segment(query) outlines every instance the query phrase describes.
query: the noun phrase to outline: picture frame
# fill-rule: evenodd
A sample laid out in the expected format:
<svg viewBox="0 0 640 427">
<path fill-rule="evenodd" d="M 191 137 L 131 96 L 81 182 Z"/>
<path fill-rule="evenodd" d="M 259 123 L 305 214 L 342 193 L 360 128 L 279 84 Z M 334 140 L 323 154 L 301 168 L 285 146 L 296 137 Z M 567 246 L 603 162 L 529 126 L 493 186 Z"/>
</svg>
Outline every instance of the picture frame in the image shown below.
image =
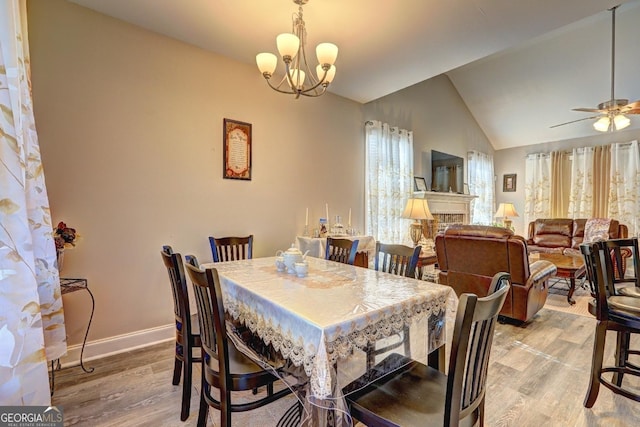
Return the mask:
<svg viewBox="0 0 640 427">
<path fill-rule="evenodd" d="M 415 191 L 427 191 L 427 187 L 425 178 L 423 177 L 414 177 L 414 181 Z"/>
<path fill-rule="evenodd" d="M 504 174 L 503 177 L 503 192 L 515 192 L 516 190 L 516 184 L 517 174 Z"/>
<path fill-rule="evenodd" d="M 252 124 L 236 120 L 224 118 L 223 121 L 223 178 L 227 179 L 252 180 Z"/>
</svg>

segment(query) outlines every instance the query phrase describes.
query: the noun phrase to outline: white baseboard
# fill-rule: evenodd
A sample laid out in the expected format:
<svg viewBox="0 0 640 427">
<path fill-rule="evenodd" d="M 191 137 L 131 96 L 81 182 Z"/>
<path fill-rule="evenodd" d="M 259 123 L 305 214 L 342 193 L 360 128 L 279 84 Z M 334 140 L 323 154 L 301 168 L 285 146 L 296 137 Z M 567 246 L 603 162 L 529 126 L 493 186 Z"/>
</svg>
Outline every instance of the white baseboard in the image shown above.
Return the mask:
<svg viewBox="0 0 640 427">
<path fill-rule="evenodd" d="M 103 339 L 87 342 L 83 354 L 83 362 L 86 368 L 86 362 L 97 359 L 124 352 L 175 339 L 175 324 L 171 324 L 163 326 L 157 327 Z M 61 357 L 60 360 L 62 367 L 68 367 L 80 365 L 80 359 L 82 344 L 80 344 L 69 346 L 66 355 Z"/>
</svg>

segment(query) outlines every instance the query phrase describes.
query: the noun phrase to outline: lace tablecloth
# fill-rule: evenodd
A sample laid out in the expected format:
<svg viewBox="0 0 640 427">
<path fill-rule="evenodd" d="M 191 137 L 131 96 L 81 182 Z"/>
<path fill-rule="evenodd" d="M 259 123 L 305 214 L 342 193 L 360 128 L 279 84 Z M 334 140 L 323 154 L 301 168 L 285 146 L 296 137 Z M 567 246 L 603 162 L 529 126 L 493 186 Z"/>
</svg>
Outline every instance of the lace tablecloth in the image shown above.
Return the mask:
<svg viewBox="0 0 640 427">
<path fill-rule="evenodd" d="M 302 278 L 275 270 L 275 257 L 201 265 L 203 268 L 214 267 L 219 273 L 226 311 L 235 319 L 246 325 L 266 343 L 271 345 L 297 366 L 302 366 L 309 378 L 312 395 L 321 398 L 331 397 L 333 388 L 332 370 L 336 361 L 349 357 L 353 350 L 402 331 L 404 325 L 434 315 L 444 316 L 446 309 L 455 310 L 458 298 L 450 287 L 315 258 L 309 258 L 309 275 Z M 428 344 L 433 348 L 445 343 L 440 342 Z"/>
</svg>

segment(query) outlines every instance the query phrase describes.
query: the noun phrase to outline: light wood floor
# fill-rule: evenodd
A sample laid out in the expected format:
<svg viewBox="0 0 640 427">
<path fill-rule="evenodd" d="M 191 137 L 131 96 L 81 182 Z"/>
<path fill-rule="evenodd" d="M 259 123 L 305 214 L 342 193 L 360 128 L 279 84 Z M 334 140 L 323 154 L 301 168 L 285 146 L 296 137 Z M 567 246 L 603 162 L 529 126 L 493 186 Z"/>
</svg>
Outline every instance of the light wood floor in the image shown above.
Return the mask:
<svg viewBox="0 0 640 427">
<path fill-rule="evenodd" d="M 486 403 L 486 425 L 527 427 L 554 426 L 562 427 L 629 426 L 640 426 L 640 403 L 615 395 L 603 386 L 593 409 L 587 409 L 582 406 L 588 382 L 595 322 L 593 318 L 544 309 L 526 326 L 498 325 L 491 356 Z M 197 419 L 199 380 L 194 380 L 191 415 L 183 424 L 179 419 L 181 388 L 170 383 L 173 366 L 173 343 L 167 343 L 87 363 L 96 368 L 92 374 L 86 374 L 78 367 L 57 371 L 53 404 L 64 407 L 65 425 L 84 426 L 195 426 Z M 232 415 L 235 426 L 274 426 L 281 415 L 293 402 L 292 396 L 249 413 Z M 218 426 L 219 413 L 211 409 L 208 426 Z M 612 349 L 615 337 L 611 336 L 608 343 Z M 640 347 L 640 340 L 633 342 L 636 348 Z M 193 378 L 200 378 L 198 368 Z"/>
</svg>

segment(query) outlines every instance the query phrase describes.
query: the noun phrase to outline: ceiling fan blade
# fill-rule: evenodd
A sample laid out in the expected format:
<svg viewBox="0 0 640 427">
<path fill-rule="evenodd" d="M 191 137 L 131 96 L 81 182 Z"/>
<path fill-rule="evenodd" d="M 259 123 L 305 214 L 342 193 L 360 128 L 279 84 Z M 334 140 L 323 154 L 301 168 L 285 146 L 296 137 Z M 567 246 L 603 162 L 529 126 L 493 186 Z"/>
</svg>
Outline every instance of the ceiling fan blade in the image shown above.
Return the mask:
<svg viewBox="0 0 640 427">
<path fill-rule="evenodd" d="M 593 119 L 601 117 L 601 115 L 596 115 L 598 116 L 593 116 L 585 118 L 575 120 L 559 124 L 551 126 L 550 127 L 550 128 L 554 128 L 581 121 Z"/>
<path fill-rule="evenodd" d="M 630 103 L 621 108 L 620 111 L 623 114 L 640 114 L 640 101 L 636 101 L 631 103 Z"/>
<path fill-rule="evenodd" d="M 586 112 L 597 113 L 606 113 L 606 110 L 595 109 L 591 108 L 575 108 L 571 110 L 574 111 Z"/>
</svg>

